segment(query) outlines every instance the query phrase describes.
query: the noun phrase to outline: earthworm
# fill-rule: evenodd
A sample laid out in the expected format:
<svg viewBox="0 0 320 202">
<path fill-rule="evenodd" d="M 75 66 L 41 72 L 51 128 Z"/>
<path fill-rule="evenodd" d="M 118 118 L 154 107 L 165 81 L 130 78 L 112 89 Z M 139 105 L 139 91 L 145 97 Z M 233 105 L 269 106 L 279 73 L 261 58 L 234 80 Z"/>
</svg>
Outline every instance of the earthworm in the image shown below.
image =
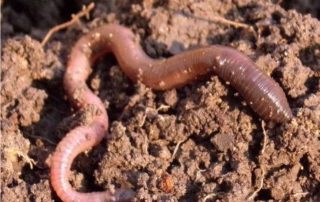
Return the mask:
<svg viewBox="0 0 320 202">
<path fill-rule="evenodd" d="M 106 134 L 108 129 L 108 118 L 106 110 L 101 100 L 86 86 L 86 81 L 96 60 L 103 55 L 110 52 L 114 54 L 123 72 L 134 82 L 140 81 L 147 86 L 155 90 L 165 90 L 179 87 L 196 80 L 210 73 L 216 74 L 237 90 L 254 111 L 264 119 L 280 123 L 290 120 L 292 116 L 285 94 L 279 85 L 265 73 L 258 69 L 252 60 L 238 51 L 229 47 L 214 45 L 184 52 L 165 59 L 153 59 L 146 55 L 131 30 L 119 25 L 112 24 L 100 27 L 81 37 L 72 48 L 64 78 L 64 87 L 68 98 L 77 110 L 95 108 L 91 123 L 77 127 L 69 132 L 58 145 L 52 157 L 51 178 L 52 187 L 63 201 L 120 201 L 131 200 L 135 194 L 131 189 L 117 189 L 112 192 L 103 192 L 81 193 L 73 190 L 68 181 L 68 176 L 72 162 L 78 154 L 98 144 Z"/>
</svg>

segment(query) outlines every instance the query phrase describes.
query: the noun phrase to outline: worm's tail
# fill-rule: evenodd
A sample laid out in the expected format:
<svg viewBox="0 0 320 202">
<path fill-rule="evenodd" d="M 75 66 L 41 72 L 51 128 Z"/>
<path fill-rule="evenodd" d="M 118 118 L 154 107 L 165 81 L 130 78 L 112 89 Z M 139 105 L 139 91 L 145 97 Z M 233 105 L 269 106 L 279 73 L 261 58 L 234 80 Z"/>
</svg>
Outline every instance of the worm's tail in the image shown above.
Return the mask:
<svg viewBox="0 0 320 202">
<path fill-rule="evenodd" d="M 134 197 L 134 192 L 129 189 L 119 189 L 112 192 L 106 191 L 102 192 L 98 192 L 82 193 L 75 191 L 71 186 L 68 180 L 68 174 L 69 174 L 71 165 L 75 157 L 80 153 L 91 148 L 96 145 L 101 141 L 105 134 L 107 129 L 106 125 L 107 121 L 102 117 L 98 117 L 93 123 L 87 126 L 81 126 L 74 129 L 69 132 L 66 136 L 58 145 L 54 153 L 52 158 L 51 171 L 51 183 L 53 188 L 62 201 L 67 202 L 75 201 L 84 202 L 91 202 L 124 201 L 128 201 Z"/>
</svg>

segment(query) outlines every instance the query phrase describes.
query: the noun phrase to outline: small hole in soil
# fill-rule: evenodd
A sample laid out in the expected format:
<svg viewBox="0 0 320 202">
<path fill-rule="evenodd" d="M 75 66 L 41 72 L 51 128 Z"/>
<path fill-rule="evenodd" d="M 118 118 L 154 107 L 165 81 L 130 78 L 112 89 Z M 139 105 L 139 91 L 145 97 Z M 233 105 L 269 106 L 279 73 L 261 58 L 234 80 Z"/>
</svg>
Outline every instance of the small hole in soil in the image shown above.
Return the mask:
<svg viewBox="0 0 320 202">
<path fill-rule="evenodd" d="M 281 20 L 282 16 L 283 15 L 279 12 L 276 12 L 272 13 L 272 19 L 273 19 L 275 23 L 279 24 Z"/>
<path fill-rule="evenodd" d="M 295 38 L 296 38 L 296 34 L 294 33 L 293 33 L 289 35 L 285 32 L 285 30 L 281 28 L 280 31 L 281 36 L 285 39 L 286 39 L 288 44 L 292 44 L 290 43 L 294 42 Z"/>
<path fill-rule="evenodd" d="M 264 201 L 268 200 L 272 200 L 271 192 L 270 189 L 262 189 L 257 193 L 259 194 L 255 197 L 255 201 L 261 200 Z"/>
<path fill-rule="evenodd" d="M 229 162 L 226 162 L 223 168 L 223 172 L 226 173 L 231 172 L 235 170 L 235 165 L 233 165 Z"/>
<path fill-rule="evenodd" d="M 316 71 L 320 71 L 320 44 L 315 44 L 317 45 L 310 46 L 300 50 L 299 53 L 299 57 L 303 65 L 310 67 L 312 70 Z"/>
<path fill-rule="evenodd" d="M 19 32 L 30 33 L 33 28 L 44 29 L 44 30 L 52 27 L 65 21 L 70 19 L 72 13 L 75 13 L 81 9 L 81 4 L 74 0 L 68 1 L 35 1 L 13 0 L 5 1 L 5 7 L 9 7 L 10 9 L 8 14 L 9 20 L 15 30 Z"/>
<path fill-rule="evenodd" d="M 275 70 L 271 73 L 271 77 L 275 80 L 280 84 L 281 84 L 280 79 L 284 77 L 283 76 L 282 72 Z"/>
<path fill-rule="evenodd" d="M 148 149 L 148 153 L 153 156 L 158 157 L 159 155 L 160 150 L 161 152 L 161 146 L 156 144 L 151 144 Z"/>
<path fill-rule="evenodd" d="M 171 172 L 174 167 L 180 167 L 181 165 L 177 159 L 174 159 L 170 165 L 167 170 L 168 173 L 172 173 Z"/>
<path fill-rule="evenodd" d="M 255 160 L 258 156 L 261 150 L 262 144 L 261 144 L 263 136 L 259 134 L 262 134 L 262 132 L 257 130 L 256 128 L 254 132 L 253 130 L 253 134 L 257 134 L 253 136 L 255 137 L 254 139 L 249 146 L 249 158 L 253 160 Z"/>
<path fill-rule="evenodd" d="M 6 186 L 9 188 L 13 188 L 17 186 L 18 184 L 18 183 L 14 178 L 11 183 Z"/>
<path fill-rule="evenodd" d="M 84 191 L 88 192 L 93 191 L 102 191 L 105 189 L 104 188 L 96 184 L 95 176 L 94 176 L 92 171 L 97 169 L 95 168 L 97 168 L 100 161 L 95 154 L 96 151 L 93 150 L 88 153 L 88 156 L 81 154 L 75 158 L 75 159 L 72 163 L 71 170 L 76 173 L 80 173 L 79 174 L 75 174 L 73 175 L 78 175 L 81 173 L 83 176 L 83 178 L 80 183 L 81 183 L 81 188 L 80 186 L 79 191 Z M 77 177 L 73 180 L 77 181 Z M 71 182 L 70 180 L 71 184 L 72 184 L 72 180 Z M 71 175 L 70 178 L 68 179 L 71 179 Z M 77 183 L 75 182 L 73 182 L 73 183 Z M 100 148 L 95 148 L 98 149 Z"/>
<path fill-rule="evenodd" d="M 227 181 L 223 181 L 225 182 L 222 182 L 220 186 L 220 190 L 223 192 L 228 192 L 232 189 L 232 185 L 231 182 Z"/>
<path fill-rule="evenodd" d="M 30 165 L 26 165 L 22 168 L 21 177 L 22 179 L 30 185 L 36 184 L 40 182 L 40 176 L 37 174 L 36 169 L 31 170 L 29 166 Z"/>
<path fill-rule="evenodd" d="M 277 46 L 277 44 L 273 43 L 263 43 L 259 46 L 261 47 L 260 49 L 264 51 L 266 53 L 273 53 Z"/>
<path fill-rule="evenodd" d="M 271 31 L 269 27 L 264 27 L 261 32 L 261 36 L 264 37 L 269 37 L 267 36 L 271 35 Z"/>
<path fill-rule="evenodd" d="M 205 162 L 201 161 L 199 164 L 199 169 L 201 170 L 205 170 L 207 168 L 205 164 Z"/>
<path fill-rule="evenodd" d="M 315 17 L 319 19 L 320 19 L 320 1 L 318 0 L 285 0 L 279 5 L 286 10 L 294 9 L 295 10 L 300 13 L 305 14 L 311 14 L 311 16 Z"/>
<path fill-rule="evenodd" d="M 170 0 L 155 0 L 153 4 L 153 8 L 162 7 L 166 7 L 168 5 L 169 1 Z"/>
<path fill-rule="evenodd" d="M 299 175 L 308 176 L 309 176 L 309 172 L 308 172 L 310 168 L 310 163 L 308 159 L 308 155 L 306 154 L 304 154 L 300 160 L 300 163 L 303 167 L 303 169 L 301 169 Z"/>
</svg>

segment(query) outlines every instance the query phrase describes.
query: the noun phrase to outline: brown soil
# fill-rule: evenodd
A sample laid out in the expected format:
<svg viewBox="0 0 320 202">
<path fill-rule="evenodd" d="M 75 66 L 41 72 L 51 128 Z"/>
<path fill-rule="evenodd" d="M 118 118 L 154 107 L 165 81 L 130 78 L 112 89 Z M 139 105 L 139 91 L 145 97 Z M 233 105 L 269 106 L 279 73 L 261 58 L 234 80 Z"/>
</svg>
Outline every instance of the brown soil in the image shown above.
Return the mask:
<svg viewBox="0 0 320 202">
<path fill-rule="evenodd" d="M 136 201 L 242 201 L 247 200 L 320 201 L 320 15 L 320 1 L 278 0 L 257 1 L 253 0 L 227 1 L 217 0 L 139 0 L 134 1 L 122 0 L 115 1 L 103 0 L 98 1 L 90 19 L 68 29 L 55 34 L 44 48 L 40 46 L 40 41 L 51 27 L 67 20 L 70 15 L 81 8 L 79 1 L 36 1 L 6 0 L 2 3 L 2 25 L 1 132 L 1 201 L 59 201 L 49 183 L 49 159 L 57 144 L 79 119 L 64 96 L 62 78 L 69 51 L 75 41 L 84 33 L 93 28 L 106 23 L 119 23 L 131 28 L 141 39 L 141 44 L 149 55 L 156 58 L 165 57 L 190 49 L 211 44 L 221 44 L 231 46 L 250 56 L 262 69 L 273 77 L 284 89 L 295 117 L 291 122 L 277 125 L 269 123 L 265 126 L 256 114 L 248 107 L 243 105 L 243 99 L 233 95 L 237 92 L 214 75 L 210 79 L 165 92 L 154 92 L 140 84 L 133 85 L 118 68 L 115 58 L 109 55 L 100 61 L 88 82 L 106 103 L 111 122 L 108 139 L 89 152 L 78 157 L 74 164 L 70 180 L 74 187 L 81 191 L 92 191 L 108 189 L 121 186 L 130 187 L 137 192 Z M 218 16 L 253 26 L 254 32 L 215 21 Z"/>
</svg>

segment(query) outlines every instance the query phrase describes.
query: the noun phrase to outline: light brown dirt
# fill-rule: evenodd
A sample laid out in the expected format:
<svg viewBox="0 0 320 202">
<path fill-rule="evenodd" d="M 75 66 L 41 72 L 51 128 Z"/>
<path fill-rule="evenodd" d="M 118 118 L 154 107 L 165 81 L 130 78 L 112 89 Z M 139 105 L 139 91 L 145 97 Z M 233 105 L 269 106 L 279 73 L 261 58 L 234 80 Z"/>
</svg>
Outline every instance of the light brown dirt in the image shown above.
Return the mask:
<svg viewBox="0 0 320 202">
<path fill-rule="evenodd" d="M 110 117 L 109 137 L 91 151 L 78 157 L 74 163 L 70 181 L 75 188 L 81 191 L 92 191 L 108 189 L 121 186 L 130 187 L 137 192 L 136 201 L 242 201 L 247 200 L 320 201 L 320 36 L 319 5 L 313 1 L 273 0 L 263 1 L 245 0 L 237 1 L 207 0 L 203 1 L 191 0 L 184 1 L 170 0 L 113 1 L 101 0 L 97 2 L 91 19 L 54 35 L 44 49 L 39 41 L 52 26 L 68 19 L 70 12 L 80 8 L 81 2 L 64 4 L 59 1 L 46 5 L 55 11 L 47 12 L 47 8 L 23 3 L 26 8 L 17 11 L 17 1 L 4 1 L 2 7 L 1 110 L 1 201 L 60 201 L 50 186 L 48 161 L 57 144 L 67 131 L 81 121 L 81 114 L 73 111 L 63 93 L 62 78 L 69 51 L 80 35 L 104 23 L 119 23 L 131 28 L 141 40 L 141 45 L 151 57 L 168 57 L 188 49 L 214 44 L 230 45 L 250 56 L 260 68 L 274 78 L 285 91 L 295 118 L 291 122 L 277 125 L 266 123 L 264 135 L 261 120 L 249 107 L 245 106 L 235 90 L 213 75 L 205 80 L 165 92 L 154 92 L 140 84 L 132 84 L 119 69 L 114 56 L 106 56 L 96 65 L 88 83 L 93 90 L 97 92 L 105 103 Z M 215 21 L 217 16 L 254 26 L 252 31 Z M 24 22 L 13 17 L 18 14 L 24 17 Z M 32 15 L 32 9 L 43 14 Z"/>
</svg>

